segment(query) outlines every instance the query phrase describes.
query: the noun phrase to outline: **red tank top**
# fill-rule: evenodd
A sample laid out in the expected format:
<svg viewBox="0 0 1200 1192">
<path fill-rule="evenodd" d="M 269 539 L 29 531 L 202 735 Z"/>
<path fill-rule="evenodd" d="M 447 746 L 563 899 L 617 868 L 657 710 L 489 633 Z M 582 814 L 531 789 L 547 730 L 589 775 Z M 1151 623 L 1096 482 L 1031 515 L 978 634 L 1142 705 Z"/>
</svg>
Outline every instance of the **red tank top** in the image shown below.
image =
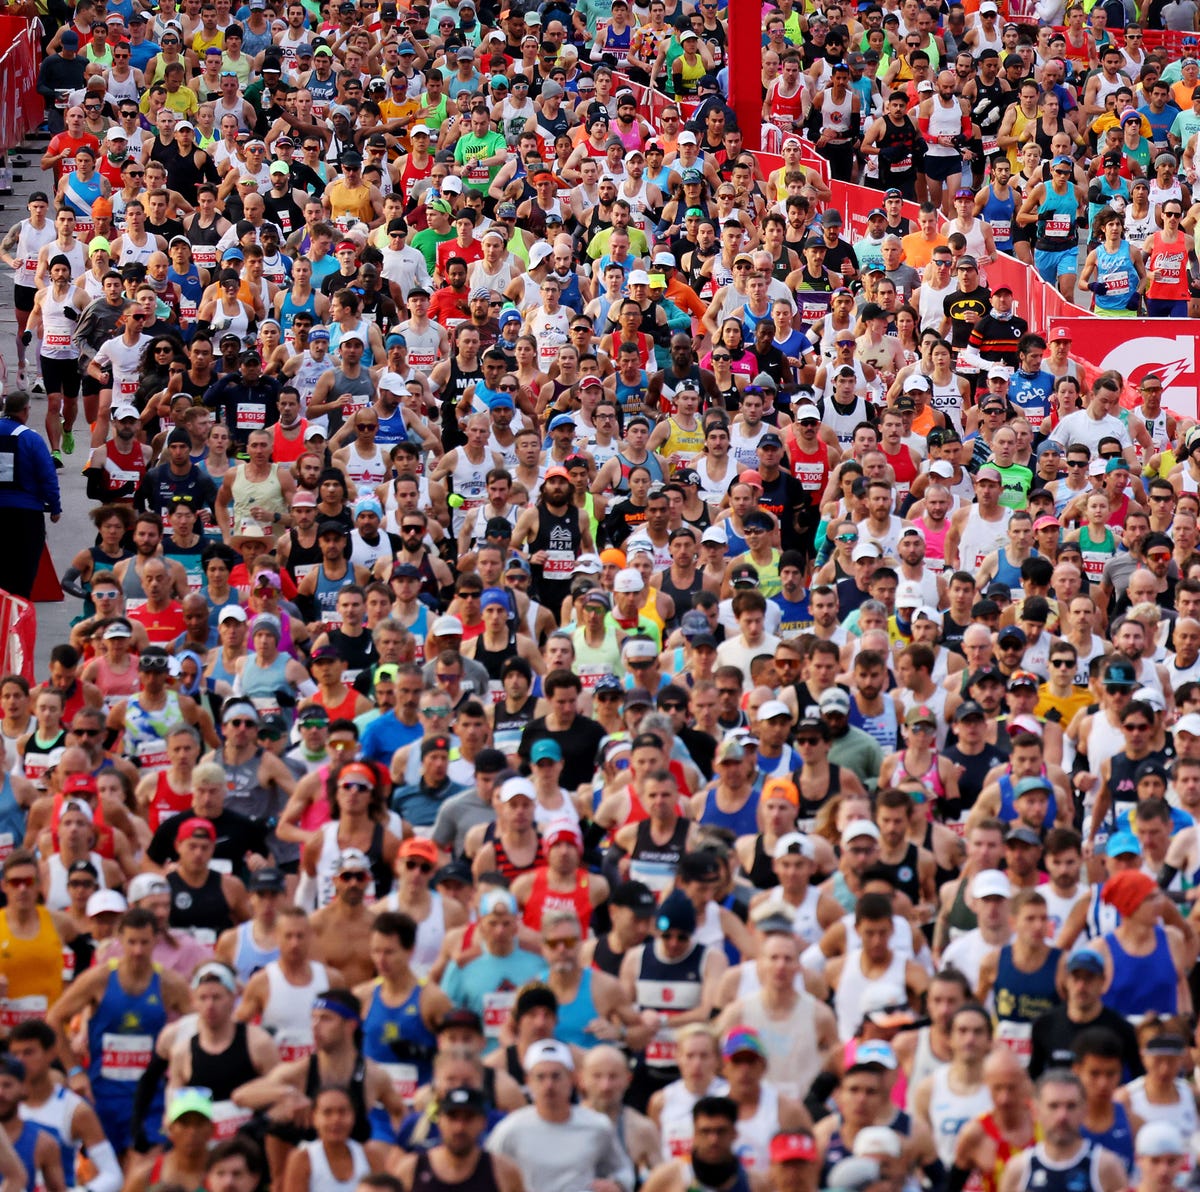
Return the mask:
<svg viewBox="0 0 1200 1192">
<path fill-rule="evenodd" d="M 106 445 L 105 478 L 110 501 L 118 501 L 125 504 L 132 504 L 133 494 L 123 497 L 116 496 L 126 485 L 133 481 L 135 489 L 139 486 L 147 468 L 141 444 L 135 441 L 132 450 L 124 455 L 116 449 L 116 439 L 111 439 Z"/>
<path fill-rule="evenodd" d="M 790 465 L 793 473 L 805 491 L 819 494 L 823 492 L 829 480 L 829 464 L 828 449 L 825 443 L 818 439 L 816 451 L 810 454 L 802 450 L 793 428 L 789 428 L 786 446 Z"/>
<path fill-rule="evenodd" d="M 358 693 L 351 687 L 346 697 L 336 706 L 330 706 L 324 700 L 322 695 L 319 691 L 314 697 L 314 702 L 326 708 L 331 721 L 338 719 L 354 719 Z"/>
<path fill-rule="evenodd" d="M 401 173 L 400 184 L 401 193 L 406 204 L 412 200 L 412 191 L 417 183 L 430 177 L 434 161 L 433 155 L 430 153 L 426 166 L 422 169 L 414 167 L 411 155 L 407 159 L 405 166 Z"/>
<path fill-rule="evenodd" d="M 591 912 L 589 889 L 590 880 L 588 872 L 583 869 L 576 870 L 574 890 L 568 894 L 551 890 L 548 883 L 549 868 L 543 865 L 535 871 L 530 897 L 524 910 L 524 921 L 533 930 L 540 931 L 543 918 L 547 913 L 563 910 L 573 911 L 578 918 L 584 933 L 588 930 Z"/>
<path fill-rule="evenodd" d="M 280 423 L 276 422 L 273 428 L 272 460 L 277 463 L 293 463 L 306 451 L 306 445 L 304 437 L 308 422 L 302 419 L 300 425 L 300 431 L 295 439 L 289 439 L 282 434 Z"/>
<path fill-rule="evenodd" d="M 898 451 L 893 455 L 886 452 L 881 445 L 879 449 L 884 455 L 889 465 L 893 468 L 898 486 L 903 486 L 906 490 L 918 474 L 917 467 L 913 461 L 911 451 L 903 443 Z"/>
<path fill-rule="evenodd" d="M 1187 272 L 1188 246 L 1185 238 L 1181 236 L 1173 243 L 1163 243 L 1162 233 L 1156 232 L 1150 239 L 1147 249 L 1146 267 L 1156 271 L 1158 275 L 1146 292 L 1149 297 L 1166 300 L 1187 300 L 1190 290 Z"/>
<path fill-rule="evenodd" d="M 157 830 L 164 819 L 190 809 L 192 805 L 192 796 L 190 791 L 178 792 L 168 783 L 166 771 L 160 771 L 157 775 L 155 789 L 148 808 L 148 823 L 152 830 Z"/>
</svg>

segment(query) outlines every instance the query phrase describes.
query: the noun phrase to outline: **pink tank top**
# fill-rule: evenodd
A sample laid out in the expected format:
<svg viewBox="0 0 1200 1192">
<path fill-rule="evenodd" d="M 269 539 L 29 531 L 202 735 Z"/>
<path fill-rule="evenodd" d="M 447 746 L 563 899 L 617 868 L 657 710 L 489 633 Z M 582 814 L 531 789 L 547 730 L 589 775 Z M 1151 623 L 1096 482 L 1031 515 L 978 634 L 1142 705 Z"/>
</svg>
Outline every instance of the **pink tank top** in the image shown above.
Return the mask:
<svg viewBox="0 0 1200 1192">
<path fill-rule="evenodd" d="M 330 768 L 326 765 L 319 768 L 318 772 L 321 784 L 321 793 L 308 807 L 303 814 L 298 824 L 302 831 L 314 832 L 330 821 L 330 806 L 325 790 Z"/>
<path fill-rule="evenodd" d="M 912 524 L 922 531 L 926 541 L 926 558 L 932 561 L 945 563 L 945 539 L 950 524 L 948 517 L 944 528 L 940 533 L 932 531 L 924 522 L 923 518 L 913 519 Z"/>
<path fill-rule="evenodd" d="M 106 706 L 125 698 L 136 695 L 140 687 L 136 657 L 131 655 L 129 668 L 123 673 L 115 672 L 104 655 L 97 655 L 95 659 L 96 664 L 92 680 L 101 691 Z"/>
</svg>

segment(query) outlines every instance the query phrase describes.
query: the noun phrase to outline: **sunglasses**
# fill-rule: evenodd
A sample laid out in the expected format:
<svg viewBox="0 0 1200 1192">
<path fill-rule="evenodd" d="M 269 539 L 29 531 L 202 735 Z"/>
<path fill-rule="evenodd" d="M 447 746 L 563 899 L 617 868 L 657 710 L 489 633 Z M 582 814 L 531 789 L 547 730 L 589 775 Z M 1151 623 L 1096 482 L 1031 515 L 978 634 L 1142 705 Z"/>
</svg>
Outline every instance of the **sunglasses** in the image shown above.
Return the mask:
<svg viewBox="0 0 1200 1192">
<path fill-rule="evenodd" d="M 448 716 L 452 710 L 449 705 L 437 705 L 421 709 L 421 715 L 429 717 L 439 717 Z M 446 678 L 452 677 L 450 676 L 443 676 Z"/>
<path fill-rule="evenodd" d="M 419 871 L 423 873 L 428 874 L 433 872 L 434 866 L 428 862 L 415 860 L 406 860 L 405 869 L 409 871 Z"/>
<path fill-rule="evenodd" d="M 5 883 L 13 889 L 29 889 L 33 888 L 36 882 L 36 878 L 32 877 L 11 877 L 5 879 Z"/>
<path fill-rule="evenodd" d="M 356 871 L 358 872 L 341 873 L 337 875 L 339 880 L 345 882 L 351 882 L 364 884 L 369 880 L 369 876 L 366 872 Z"/>
<path fill-rule="evenodd" d="M 257 721 L 246 718 L 235 718 L 225 722 L 226 726 L 237 727 L 257 727 Z"/>
<path fill-rule="evenodd" d="M 1062 658 L 1057 659 L 1051 659 L 1049 663 L 1051 667 L 1060 668 L 1070 668 L 1075 666 L 1075 659 Z"/>
<path fill-rule="evenodd" d="M 72 889 L 93 889 L 97 886 L 97 882 L 91 879 L 84 878 L 82 879 L 72 879 L 68 881 L 68 887 Z"/>
<path fill-rule="evenodd" d="M 1066 462 L 1068 467 L 1078 468 L 1087 467 L 1089 462 L 1086 460 L 1072 460 L 1068 459 Z"/>
<path fill-rule="evenodd" d="M 1132 689 L 1127 686 L 1122 684 L 1115 684 L 1107 683 L 1103 685 L 1105 693 L 1112 695 L 1123 694 L 1130 694 Z"/>
</svg>

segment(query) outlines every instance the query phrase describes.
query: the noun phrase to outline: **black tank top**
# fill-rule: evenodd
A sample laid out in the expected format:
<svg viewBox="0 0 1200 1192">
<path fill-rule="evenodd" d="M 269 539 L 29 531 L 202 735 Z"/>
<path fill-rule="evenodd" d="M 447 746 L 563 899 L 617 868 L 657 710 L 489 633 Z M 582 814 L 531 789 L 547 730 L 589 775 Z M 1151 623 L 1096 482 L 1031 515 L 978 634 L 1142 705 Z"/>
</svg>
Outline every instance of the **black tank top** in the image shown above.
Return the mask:
<svg viewBox="0 0 1200 1192">
<path fill-rule="evenodd" d="M 219 933 L 234 926 L 229 906 L 223 891 L 221 874 L 210 871 L 201 887 L 192 887 L 177 871 L 167 874 L 167 880 L 171 890 L 171 904 L 168 924 L 171 928 L 188 930 L 199 929 L 209 932 Z"/>
<path fill-rule="evenodd" d="M 552 514 L 546 505 L 538 505 L 538 530 L 530 546 L 530 555 L 546 550 L 559 558 L 550 560 L 550 572 L 542 565 L 532 567 L 534 583 L 541 602 L 553 610 L 558 608 L 569 589 L 571 577 L 571 566 L 567 559 L 577 557 L 582 543 L 579 512 L 577 507 L 569 504 L 563 514 Z"/>
<path fill-rule="evenodd" d="M 932 821 L 926 824 L 926 832 L 923 846 L 935 857 L 935 882 L 938 889 L 956 879 L 960 875 L 956 869 L 944 869 L 937 861 L 937 855 L 933 842 L 934 825 Z"/>
<path fill-rule="evenodd" d="M 508 641 L 501 649 L 495 651 L 485 648 L 482 634 L 476 641 L 475 648 L 475 660 L 483 666 L 492 680 L 499 682 L 502 677 L 502 668 L 505 661 L 517 654 L 515 631 L 510 633 Z"/>
<path fill-rule="evenodd" d="M 509 712 L 503 702 L 494 705 L 493 714 L 493 736 L 497 737 L 504 733 L 510 733 L 522 731 L 533 720 L 538 697 L 531 695 L 523 705 L 515 712 Z"/>
<path fill-rule="evenodd" d="M 493 844 L 496 863 L 495 867 L 510 883 L 522 874 L 532 872 L 540 865 L 546 864 L 543 845 L 539 836 L 538 846 L 533 861 L 527 866 L 517 866 L 508 855 L 499 836 L 495 831 L 495 822 L 489 824 L 485 834 L 485 842 L 489 841 Z"/>
<path fill-rule="evenodd" d="M 892 877 L 896 889 L 902 891 L 916 905 L 919 901 L 920 886 L 918 869 L 919 855 L 918 845 L 909 842 L 904 856 L 898 863 L 877 862 L 877 867 L 888 872 Z"/>
<path fill-rule="evenodd" d="M 468 388 L 472 385 L 483 380 L 483 372 L 480 366 L 470 371 L 462 370 L 457 362 L 457 353 L 450 360 L 447 381 L 444 391 L 448 396 L 448 400 L 443 399 L 441 409 L 442 436 L 445 450 L 465 444 L 467 440 L 458 423 L 457 414 L 458 405 Z"/>
<path fill-rule="evenodd" d="M 685 589 L 681 589 L 672 582 L 670 568 L 661 574 L 661 591 L 673 599 L 675 606 L 675 613 L 668 627 L 672 628 L 677 627 L 684 614 L 692 609 L 694 596 L 703 588 L 703 570 L 697 568 L 690 586 Z"/>
<path fill-rule="evenodd" d="M 637 823 L 634 847 L 630 855 L 631 859 L 677 866 L 686 848 L 686 842 L 691 820 L 680 818 L 670 839 L 664 844 L 655 843 L 651 835 L 649 819 Z"/>
<path fill-rule="evenodd" d="M 800 795 L 797 815 L 798 829 L 803 832 L 810 832 L 814 829 L 816 816 L 821 809 L 840 788 L 840 765 L 829 764 L 830 779 L 827 791 L 818 800 L 806 797 L 800 785 L 800 771 L 796 771 L 792 776 L 792 780 L 796 785 Z"/>
<path fill-rule="evenodd" d="M 607 934 L 599 936 L 593 954 L 592 967 L 615 977 L 619 976 L 620 967 L 624 957 L 624 953 L 617 953 L 610 947 Z"/>
<path fill-rule="evenodd" d="M 211 1089 L 212 1101 L 221 1101 L 229 1099 L 236 1088 L 256 1078 L 258 1074 L 252 1062 L 248 1048 L 246 1024 L 240 1022 L 235 1025 L 235 1031 L 232 1043 L 222 1052 L 214 1055 L 200 1048 L 198 1036 L 194 1036 L 190 1042 L 191 1060 L 191 1082 L 193 1086 Z"/>
<path fill-rule="evenodd" d="M 414 1172 L 413 1192 L 500 1192 L 494 1172 L 492 1158 L 488 1152 L 480 1150 L 476 1166 L 472 1174 L 458 1183 L 449 1183 L 441 1180 L 433 1170 L 426 1151 L 419 1152 Z"/>
<path fill-rule="evenodd" d="M 364 1059 L 360 1053 L 347 1089 L 354 1111 L 355 1119 L 351 1137 L 356 1141 L 361 1143 L 371 1139 L 371 1127 L 366 1107 L 364 1094 L 366 1067 Z M 304 1091 L 311 1101 L 315 1101 L 318 1092 L 324 1083 L 319 1070 L 318 1053 L 310 1055 Z"/>
<path fill-rule="evenodd" d="M 292 528 L 288 530 L 289 542 L 289 550 L 286 568 L 294 583 L 298 584 L 301 576 L 297 575 L 297 567 L 309 568 L 320 564 L 322 560 L 322 554 L 315 534 L 312 546 L 305 547 L 300 543 L 296 529 Z"/>
<path fill-rule="evenodd" d="M 779 880 L 773 869 L 773 860 L 766 852 L 763 846 L 763 834 L 759 833 L 755 839 L 753 863 L 748 875 L 750 882 L 756 889 L 763 890 L 773 889 L 779 885 Z"/>
</svg>

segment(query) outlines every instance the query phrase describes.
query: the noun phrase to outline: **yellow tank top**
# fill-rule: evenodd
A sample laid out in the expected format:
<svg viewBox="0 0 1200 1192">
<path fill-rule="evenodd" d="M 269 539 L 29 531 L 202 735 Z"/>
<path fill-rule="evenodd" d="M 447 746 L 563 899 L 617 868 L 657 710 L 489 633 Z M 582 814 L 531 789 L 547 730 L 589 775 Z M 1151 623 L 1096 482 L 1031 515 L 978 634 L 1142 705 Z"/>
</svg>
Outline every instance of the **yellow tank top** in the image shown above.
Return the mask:
<svg viewBox="0 0 1200 1192">
<path fill-rule="evenodd" d="M 685 57 L 681 57 L 681 88 L 683 93 L 688 95 L 695 94 L 699 80 L 708 72 L 701 57 L 697 54 L 697 59 L 694 65 L 689 65 Z"/>
<path fill-rule="evenodd" d="M 370 195 L 370 187 L 365 184 L 356 188 L 351 188 L 342 180 L 329 187 L 329 197 L 332 214 L 335 222 L 339 216 L 350 215 L 364 222 L 369 222 L 375 217 Z"/>
<path fill-rule="evenodd" d="M 658 628 L 658 642 L 661 650 L 661 645 L 665 631 L 665 623 L 657 610 L 656 601 L 659 588 L 648 588 L 647 602 L 643 605 L 639 611 L 640 616 L 652 622 Z"/>
<path fill-rule="evenodd" d="M 232 515 L 235 528 L 243 521 L 255 521 L 250 511 L 255 505 L 283 515 L 289 512 L 284 501 L 278 475 L 278 465 L 272 464 L 269 476 L 263 481 L 252 481 L 247 478 L 244 463 L 236 467 L 233 484 L 233 504 Z M 269 535 L 272 531 L 272 526 L 265 526 Z"/>
<path fill-rule="evenodd" d="M 43 1014 L 61 995 L 63 986 L 62 975 L 63 968 L 62 943 L 50 913 L 45 907 L 38 907 L 39 932 L 33 938 L 21 938 L 13 935 L 9 927 L 7 910 L 0 911 L 0 970 L 8 979 L 7 1001 L 25 998 L 43 998 L 46 1002 L 41 1008 Z M 30 1004 L 31 1011 L 38 1008 Z"/>
<path fill-rule="evenodd" d="M 224 32 L 218 29 L 211 37 L 207 37 L 201 27 L 193 34 L 191 45 L 192 51 L 202 58 L 208 48 L 213 47 L 224 50 Z"/>
<path fill-rule="evenodd" d="M 1018 145 L 1009 148 L 1008 155 L 1014 175 L 1021 168 L 1018 153 L 1020 135 L 1028 125 L 1036 121 L 1037 117 L 1031 118 L 1026 117 L 1018 104 L 1016 111 L 1012 133 L 1013 137 L 1017 139 Z"/>
<path fill-rule="evenodd" d="M 679 468 L 686 467 L 704 450 L 704 434 L 699 422 L 693 431 L 680 427 L 673 416 L 668 416 L 670 430 L 668 436 L 658 450 L 667 462 L 670 476 Z"/>
<path fill-rule="evenodd" d="M 781 583 L 779 571 L 779 562 L 781 555 L 781 551 L 773 548 L 771 554 L 771 561 L 764 566 L 755 561 L 748 551 L 736 558 L 735 563 L 740 565 L 745 564 L 754 567 L 758 574 L 758 581 L 757 588 L 767 598 L 781 593 Z"/>
</svg>

